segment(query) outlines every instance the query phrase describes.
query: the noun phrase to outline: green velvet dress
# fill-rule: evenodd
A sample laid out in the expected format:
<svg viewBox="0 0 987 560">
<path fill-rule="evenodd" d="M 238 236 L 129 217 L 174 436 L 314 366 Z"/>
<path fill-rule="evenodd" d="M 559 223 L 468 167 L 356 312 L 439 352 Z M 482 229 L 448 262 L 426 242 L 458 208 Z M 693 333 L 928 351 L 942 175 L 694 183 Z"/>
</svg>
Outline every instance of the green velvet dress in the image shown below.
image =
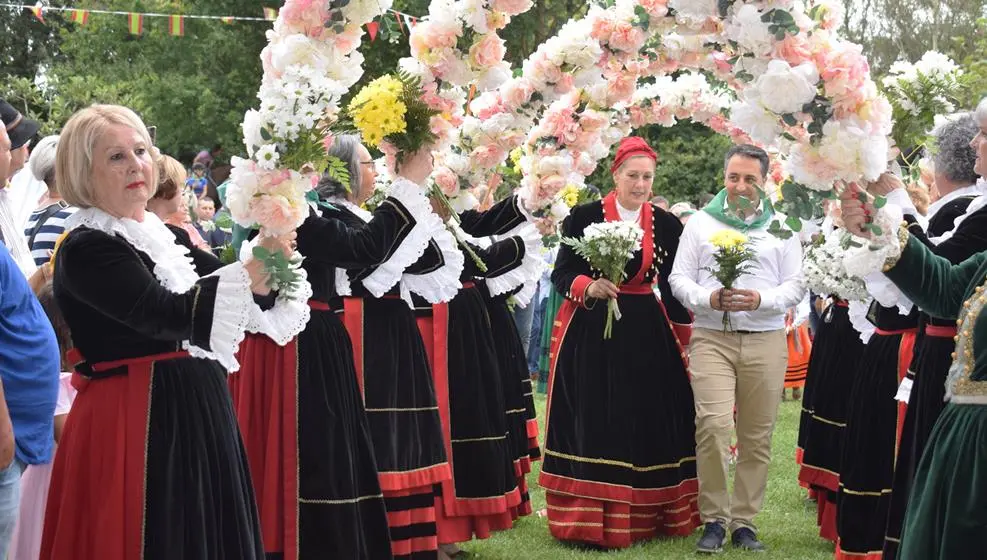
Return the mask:
<svg viewBox="0 0 987 560">
<path fill-rule="evenodd" d="M 918 468 L 908 505 L 898 560 L 960 560 L 985 558 L 983 538 L 987 528 L 987 314 L 982 314 L 987 303 L 987 253 L 979 253 L 958 265 L 953 265 L 946 259 L 935 255 L 915 238 L 909 238 L 900 259 L 886 274 L 906 296 L 931 315 L 958 321 L 957 348 L 947 381 L 948 404 L 939 419 Z"/>
</svg>

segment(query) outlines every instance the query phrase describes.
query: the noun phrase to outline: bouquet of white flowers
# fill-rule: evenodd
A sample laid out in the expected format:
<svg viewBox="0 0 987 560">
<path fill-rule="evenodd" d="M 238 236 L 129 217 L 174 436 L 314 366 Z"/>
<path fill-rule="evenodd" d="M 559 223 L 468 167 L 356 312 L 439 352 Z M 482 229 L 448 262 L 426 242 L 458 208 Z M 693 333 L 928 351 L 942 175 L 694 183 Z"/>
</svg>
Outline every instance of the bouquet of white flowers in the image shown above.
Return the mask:
<svg viewBox="0 0 987 560">
<path fill-rule="evenodd" d="M 843 236 L 837 231 L 827 236 L 823 240 L 815 242 L 804 254 L 802 270 L 808 287 L 812 292 L 822 296 L 834 295 L 848 301 L 866 301 L 869 297 L 864 281 L 848 274 L 844 265 L 844 255 L 846 251 L 843 246 Z"/>
<path fill-rule="evenodd" d="M 586 260 L 592 268 L 600 271 L 606 279 L 618 286 L 625 280 L 625 268 L 636 252 L 641 248 L 644 232 L 636 222 L 617 221 L 592 224 L 586 227 L 582 239 L 563 238 L 562 243 L 571 247 L 574 252 Z M 610 299 L 608 305 L 607 321 L 604 332 L 604 339 L 611 339 L 614 315 L 619 321 L 620 317 L 619 307 L 616 299 Z"/>
</svg>

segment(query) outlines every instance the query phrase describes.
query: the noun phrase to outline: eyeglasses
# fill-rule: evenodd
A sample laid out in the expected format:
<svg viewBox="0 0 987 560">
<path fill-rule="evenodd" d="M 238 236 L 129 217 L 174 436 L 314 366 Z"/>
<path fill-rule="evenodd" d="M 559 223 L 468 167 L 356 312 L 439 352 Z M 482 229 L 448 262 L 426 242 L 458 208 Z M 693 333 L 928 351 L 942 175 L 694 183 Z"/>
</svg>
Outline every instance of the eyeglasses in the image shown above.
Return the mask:
<svg viewBox="0 0 987 560">
<path fill-rule="evenodd" d="M 362 162 L 358 162 L 362 165 L 373 165 L 376 163 L 373 161 L 360 161 Z"/>
</svg>

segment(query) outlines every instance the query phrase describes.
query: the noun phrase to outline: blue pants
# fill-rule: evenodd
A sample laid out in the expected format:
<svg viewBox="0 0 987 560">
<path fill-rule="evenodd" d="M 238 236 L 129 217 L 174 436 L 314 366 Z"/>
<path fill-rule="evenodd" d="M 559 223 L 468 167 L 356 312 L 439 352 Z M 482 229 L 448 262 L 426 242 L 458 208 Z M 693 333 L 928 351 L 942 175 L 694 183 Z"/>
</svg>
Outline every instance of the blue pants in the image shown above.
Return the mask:
<svg viewBox="0 0 987 560">
<path fill-rule="evenodd" d="M 0 559 L 6 558 L 18 517 L 21 491 L 20 479 L 26 465 L 15 456 L 12 463 L 0 472 Z"/>
</svg>

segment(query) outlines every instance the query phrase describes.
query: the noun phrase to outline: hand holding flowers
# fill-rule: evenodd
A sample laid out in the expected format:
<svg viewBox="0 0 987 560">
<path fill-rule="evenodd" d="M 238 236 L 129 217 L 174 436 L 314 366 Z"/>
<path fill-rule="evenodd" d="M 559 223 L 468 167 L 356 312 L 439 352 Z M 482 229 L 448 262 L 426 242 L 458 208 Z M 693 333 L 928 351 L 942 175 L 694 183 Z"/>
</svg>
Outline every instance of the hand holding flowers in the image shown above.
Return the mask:
<svg viewBox="0 0 987 560">
<path fill-rule="evenodd" d="M 760 294 L 754 290 L 734 290 L 735 283 L 741 275 L 750 273 L 750 264 L 756 260 L 756 255 L 750 246 L 748 237 L 741 233 L 730 229 L 723 229 L 712 235 L 710 240 L 716 249 L 714 256 L 716 268 L 706 268 L 722 285 L 723 289 L 714 292 L 710 302 L 714 309 L 723 311 L 722 321 L 725 333 L 730 327 L 730 311 L 753 311 L 760 305 Z"/>
<path fill-rule="evenodd" d="M 600 299 L 604 297 L 608 298 L 608 307 L 606 324 L 603 339 L 610 339 L 612 335 L 612 326 L 614 318 L 620 319 L 620 312 L 616 297 L 621 283 L 626 279 L 625 268 L 635 253 L 641 248 L 644 232 L 636 222 L 617 221 L 593 224 L 587 226 L 581 239 L 571 238 L 563 238 L 562 243 L 572 248 L 574 252 L 586 260 L 592 268 L 602 272 L 602 278 L 591 284 L 588 290 L 590 296 Z"/>
</svg>

